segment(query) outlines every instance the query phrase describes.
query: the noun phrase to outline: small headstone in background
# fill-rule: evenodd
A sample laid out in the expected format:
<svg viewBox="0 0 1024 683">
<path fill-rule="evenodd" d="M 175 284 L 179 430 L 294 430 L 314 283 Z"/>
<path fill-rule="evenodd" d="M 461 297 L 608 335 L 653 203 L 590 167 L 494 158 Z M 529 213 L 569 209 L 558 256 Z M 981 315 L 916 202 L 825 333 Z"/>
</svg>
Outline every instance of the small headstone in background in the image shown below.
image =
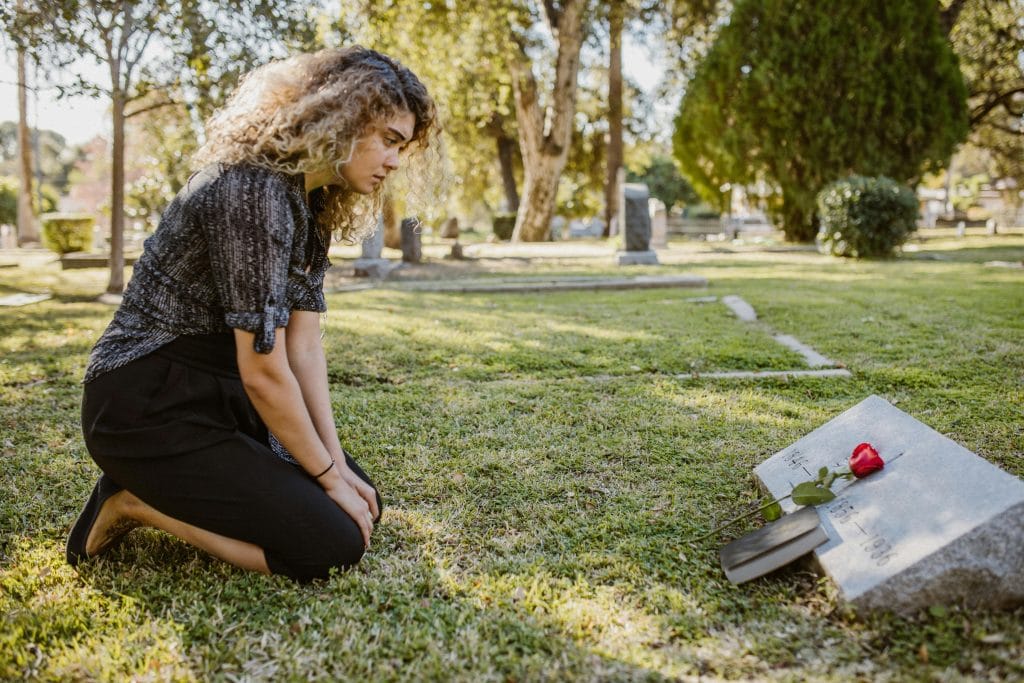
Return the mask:
<svg viewBox="0 0 1024 683">
<path fill-rule="evenodd" d="M 817 508 L 830 541 L 814 550 L 821 569 L 835 581 L 843 598 L 860 609 L 912 613 L 935 604 L 965 604 L 972 607 L 1007 608 L 1024 604 L 1024 483 L 876 396 L 871 396 L 757 466 L 754 472 L 773 498 L 788 494 L 796 483 L 814 479 L 820 467 L 844 471 L 850 453 L 859 442 L 871 442 L 886 463 L 884 469 L 852 482 L 838 482 L 833 488 L 838 497 Z M 786 512 L 796 509 L 790 499 L 781 504 Z"/>
<path fill-rule="evenodd" d="M 421 233 L 422 226 L 419 220 L 415 218 L 406 218 L 401 221 L 401 239 L 402 261 L 408 263 L 420 263 L 422 259 Z"/>
<path fill-rule="evenodd" d="M 451 217 L 443 222 L 440 232 L 440 237 L 446 239 L 457 239 L 459 236 L 459 225 L 457 217 Z"/>
<path fill-rule="evenodd" d="M 660 199 L 653 198 L 649 200 L 649 211 L 651 219 L 651 236 L 650 247 L 653 249 L 667 248 L 667 211 L 664 203 Z"/>
<path fill-rule="evenodd" d="M 388 259 L 382 257 L 384 242 L 384 230 L 383 219 L 379 219 L 377 229 L 361 243 L 361 257 L 353 263 L 354 272 L 357 277 L 369 277 L 377 279 L 383 279 L 395 268 L 401 264 L 394 264 Z"/>
<path fill-rule="evenodd" d="M 648 264 L 658 264 L 657 255 L 650 247 L 651 235 L 651 222 L 648 204 L 649 197 L 647 185 L 642 184 L 625 184 L 623 192 L 624 238 L 625 251 L 617 252 L 618 265 Z"/>
</svg>

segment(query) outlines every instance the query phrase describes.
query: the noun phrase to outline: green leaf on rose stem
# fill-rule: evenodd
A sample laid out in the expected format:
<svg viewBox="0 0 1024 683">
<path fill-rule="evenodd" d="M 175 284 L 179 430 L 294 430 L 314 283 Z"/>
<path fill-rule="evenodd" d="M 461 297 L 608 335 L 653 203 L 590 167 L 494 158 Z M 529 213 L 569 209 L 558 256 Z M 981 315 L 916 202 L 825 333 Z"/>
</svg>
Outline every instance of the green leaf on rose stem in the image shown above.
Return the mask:
<svg viewBox="0 0 1024 683">
<path fill-rule="evenodd" d="M 822 482 L 828 474 L 829 471 L 827 467 L 821 467 L 819 470 L 817 479 Z"/>
<path fill-rule="evenodd" d="M 835 480 L 837 476 L 835 473 L 829 473 L 825 478 L 823 482 L 824 487 L 830 489 Z"/>
<path fill-rule="evenodd" d="M 795 486 L 792 493 L 792 499 L 795 504 L 800 505 L 816 505 L 831 501 L 835 498 L 835 494 L 829 489 L 820 487 L 817 482 L 805 482 Z"/>
<path fill-rule="evenodd" d="M 781 518 L 783 512 L 781 506 L 778 502 L 774 502 L 773 504 L 763 510 L 762 515 L 767 522 L 771 522 Z"/>
</svg>

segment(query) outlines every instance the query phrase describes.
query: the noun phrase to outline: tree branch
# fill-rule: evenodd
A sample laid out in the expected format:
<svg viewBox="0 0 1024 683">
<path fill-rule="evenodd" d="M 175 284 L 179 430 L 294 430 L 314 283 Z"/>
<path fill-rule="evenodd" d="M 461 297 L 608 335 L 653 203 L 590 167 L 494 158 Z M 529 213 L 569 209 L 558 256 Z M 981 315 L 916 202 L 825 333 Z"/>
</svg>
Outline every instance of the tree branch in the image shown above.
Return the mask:
<svg viewBox="0 0 1024 683">
<path fill-rule="evenodd" d="M 173 100 L 168 100 L 166 101 L 160 102 L 142 107 L 129 113 L 125 113 L 124 117 L 126 120 L 146 112 L 167 106 L 172 106 L 178 104 L 178 102 Z"/>
<path fill-rule="evenodd" d="M 1020 115 L 1012 109 L 1011 105 L 1014 94 L 1024 94 L 1024 85 L 1007 91 L 972 108 L 969 125 L 972 129 L 982 122 L 988 115 L 992 111 L 1001 106 L 1005 107 L 1009 113 L 1016 115 Z"/>
</svg>

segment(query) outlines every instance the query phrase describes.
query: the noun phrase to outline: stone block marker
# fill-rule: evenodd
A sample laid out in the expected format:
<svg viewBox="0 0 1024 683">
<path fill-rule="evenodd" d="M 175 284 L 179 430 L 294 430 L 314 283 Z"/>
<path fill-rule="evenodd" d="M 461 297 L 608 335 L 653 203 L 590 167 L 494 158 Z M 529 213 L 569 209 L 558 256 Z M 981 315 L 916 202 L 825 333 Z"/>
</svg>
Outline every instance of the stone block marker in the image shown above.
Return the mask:
<svg viewBox="0 0 1024 683">
<path fill-rule="evenodd" d="M 981 608 L 1009 608 L 1024 604 L 1024 483 L 876 396 L 871 396 L 757 466 L 754 473 L 773 498 L 790 493 L 793 484 L 812 479 L 821 467 L 845 471 L 849 455 L 859 442 L 872 442 L 886 463 L 885 468 L 860 480 L 835 484 L 836 499 L 817 507 L 830 540 L 813 551 L 818 565 L 838 586 L 842 598 L 857 608 L 909 614 L 936 604 L 961 604 Z M 797 508 L 789 499 L 781 504 L 788 513 Z"/>
<path fill-rule="evenodd" d="M 625 184 L 622 195 L 624 223 L 624 250 L 617 253 L 617 261 L 619 265 L 658 264 L 657 254 L 650 248 L 652 229 L 649 207 L 649 191 L 645 184 Z"/>
<path fill-rule="evenodd" d="M 406 263 L 420 263 L 422 259 L 421 225 L 418 219 L 412 218 L 406 218 L 401 221 L 400 227 L 401 241 L 402 261 Z"/>
<path fill-rule="evenodd" d="M 377 228 L 373 234 L 364 239 L 361 246 L 361 256 L 352 264 L 357 277 L 368 277 L 376 279 L 383 279 L 395 268 L 401 264 L 394 264 L 388 259 L 382 257 L 384 242 L 384 231 L 383 216 L 378 221 Z"/>
</svg>

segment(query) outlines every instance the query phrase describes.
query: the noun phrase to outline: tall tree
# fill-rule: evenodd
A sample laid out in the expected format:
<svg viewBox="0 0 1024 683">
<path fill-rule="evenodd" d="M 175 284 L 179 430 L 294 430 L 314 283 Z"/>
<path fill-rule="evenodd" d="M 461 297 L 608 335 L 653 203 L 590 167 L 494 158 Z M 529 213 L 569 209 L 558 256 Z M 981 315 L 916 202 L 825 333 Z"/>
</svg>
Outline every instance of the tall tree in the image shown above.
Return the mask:
<svg viewBox="0 0 1024 683">
<path fill-rule="evenodd" d="M 623 164 L 623 139 L 622 62 L 622 38 L 626 7 L 624 2 L 612 0 L 608 9 L 609 41 L 608 96 L 608 136 L 605 189 L 604 234 L 609 236 L 615 228 L 621 231 L 621 226 L 615 226 L 619 212 L 619 200 L 618 173 Z"/>
<path fill-rule="evenodd" d="M 544 0 L 544 14 L 556 46 L 554 77 L 550 94 L 545 103 L 535 74 L 527 40 L 520 34 L 513 33 L 515 47 L 509 54 L 519 133 L 520 147 L 524 160 L 524 181 L 521 204 L 513 234 L 513 241 L 543 241 L 549 238 L 551 221 L 554 212 L 560 175 L 565 166 L 571 142 L 575 112 L 577 81 L 582 46 L 591 3 L 586 0 L 564 0 L 558 4 L 551 0 Z"/>
<path fill-rule="evenodd" d="M 809 241 L 817 233 L 814 198 L 823 185 L 847 174 L 883 175 L 914 183 L 923 171 L 942 167 L 966 132 L 966 91 L 955 58 L 947 43 L 935 0 L 872 0 L 824 5 L 793 0 L 739 0 L 688 88 L 676 120 L 674 150 L 684 172 L 702 195 L 720 206 L 724 203 L 722 192 L 731 183 L 751 184 L 763 179 L 772 189 L 767 208 L 790 240 Z"/>
<path fill-rule="evenodd" d="M 181 75 L 200 63 L 196 54 L 211 58 L 218 47 L 244 36 L 254 42 L 256 54 L 279 42 L 291 27 L 305 18 L 305 7 L 294 3 L 253 0 L 238 2 L 207 0 L 36 0 L 32 4 L 1 14 L 8 32 L 18 40 L 29 43 L 74 80 L 66 88 L 73 92 L 107 96 L 111 102 L 112 144 L 110 260 L 111 269 L 107 292 L 116 295 L 123 290 L 124 255 L 123 250 L 125 176 L 125 123 L 128 118 L 174 101 L 151 102 L 135 107 L 131 106 L 154 91 L 173 93 L 181 91 Z M 108 77 L 105 83 L 92 82 L 75 69 L 86 57 L 106 66 Z"/>
<path fill-rule="evenodd" d="M 1024 187 L 1024 18 L 1024 0 L 952 0 L 943 9 L 943 22 L 948 32 L 950 42 L 959 58 L 961 70 L 968 87 L 970 143 L 989 152 L 994 160 L 998 174 L 1015 178 L 1019 187 Z"/>
<path fill-rule="evenodd" d="M 19 246 L 40 241 L 35 215 L 32 210 L 32 156 L 27 115 L 27 102 L 26 51 L 24 46 L 19 44 L 17 48 L 17 80 L 19 117 L 18 122 L 18 140 L 19 174 L 20 182 L 17 206 L 17 238 Z M 18 7 L 22 7 L 22 1 L 18 0 Z"/>
</svg>

